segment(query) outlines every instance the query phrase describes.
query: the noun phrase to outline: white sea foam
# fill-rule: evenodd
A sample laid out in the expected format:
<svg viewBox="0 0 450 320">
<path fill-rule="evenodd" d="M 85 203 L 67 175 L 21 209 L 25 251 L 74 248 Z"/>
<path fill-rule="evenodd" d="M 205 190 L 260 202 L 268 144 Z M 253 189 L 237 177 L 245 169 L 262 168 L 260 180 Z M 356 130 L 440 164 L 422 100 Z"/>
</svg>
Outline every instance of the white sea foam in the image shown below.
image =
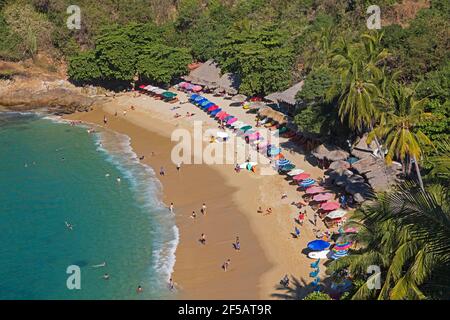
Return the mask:
<svg viewBox="0 0 450 320">
<path fill-rule="evenodd" d="M 152 244 L 155 248 L 153 251 L 153 263 L 152 267 L 161 277 L 161 285 L 165 284 L 172 274 L 175 262 L 175 252 L 179 242 L 179 230 L 175 224 L 175 220 L 173 216 L 169 215 L 168 210 L 161 200 L 162 186 L 160 182 L 156 177 L 154 171 L 151 167 L 141 163 L 131 146 L 131 141 L 128 136 L 108 130 L 102 130 L 94 134 L 98 151 L 104 152 L 106 159 L 115 165 L 123 175 L 121 178 L 126 179 L 131 185 L 133 189 L 137 203 L 146 211 L 149 213 L 149 218 L 157 225 Z"/>
</svg>

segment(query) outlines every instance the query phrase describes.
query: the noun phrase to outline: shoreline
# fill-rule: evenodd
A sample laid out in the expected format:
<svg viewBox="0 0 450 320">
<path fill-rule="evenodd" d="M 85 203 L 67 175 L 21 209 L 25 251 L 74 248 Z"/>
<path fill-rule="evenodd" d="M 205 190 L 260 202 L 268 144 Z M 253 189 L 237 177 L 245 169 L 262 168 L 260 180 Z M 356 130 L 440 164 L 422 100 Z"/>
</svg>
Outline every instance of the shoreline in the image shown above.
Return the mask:
<svg viewBox="0 0 450 320">
<path fill-rule="evenodd" d="M 163 186 L 163 202 L 168 205 L 173 201 L 177 215 L 176 223 L 180 230 L 180 243 L 176 252 L 174 280 L 182 290 L 181 298 L 190 299 L 300 299 L 311 292 L 310 261 L 302 251 L 309 241 L 316 239 L 315 231 L 325 228 L 320 220 L 316 228 L 312 221 L 314 211 L 308 206 L 305 225 L 301 227 L 301 238 L 295 239 L 293 232 L 299 210 L 291 204 L 301 198 L 296 186 L 287 182 L 283 175 L 261 176 L 244 170 L 236 175 L 233 165 L 183 165 L 181 171 L 194 180 L 182 181 L 173 178 L 177 175 L 175 166 L 170 159 L 170 134 L 176 127 L 193 131 L 193 121 L 201 120 L 208 128 L 217 128 L 217 123 L 193 105 L 182 103 L 174 104 L 180 112 L 190 111 L 194 116 L 188 118 L 174 119 L 174 106 L 145 96 L 134 96 L 129 95 L 113 99 L 107 104 L 88 112 L 74 113 L 63 118 L 103 125 L 103 115 L 108 117 L 108 128 L 127 135 L 131 138 L 131 145 L 136 154 L 146 156 L 144 162 L 158 172 L 161 165 L 165 166 L 167 175 L 160 180 Z M 323 171 L 309 163 L 304 154 L 288 149 L 289 157 L 300 167 L 308 172 L 316 179 L 323 176 Z M 216 210 L 221 213 L 211 221 L 203 218 L 199 212 L 203 201 L 211 212 Z M 228 257 L 235 271 L 225 273 L 220 267 Z M 240 237 L 243 250 L 237 253 L 231 248 L 236 236 Z M 287 288 L 280 287 L 279 281 L 285 274 L 291 278 L 291 286 Z M 201 233 L 207 233 L 208 245 L 200 249 L 198 243 Z M 273 214 L 265 215 L 256 212 L 259 206 L 273 209 Z M 197 223 L 194 228 L 190 217 L 193 209 L 197 212 Z M 180 182 L 187 188 L 180 192 Z M 280 199 L 282 194 L 288 195 L 286 199 Z M 130 110 L 131 105 L 135 106 L 135 110 Z M 156 156 L 150 157 L 152 150 Z M 221 100 L 221 105 L 228 102 Z M 319 275 L 324 277 L 324 270 Z"/>
<path fill-rule="evenodd" d="M 110 118 L 107 125 L 108 129 L 127 135 L 131 140 L 131 146 L 137 155 L 148 155 L 154 152 L 155 156 L 147 156 L 142 162 L 152 167 L 156 173 L 162 164 L 167 172 L 164 177 L 157 176 L 163 187 L 161 200 L 167 205 L 174 201 L 176 222 L 180 235 L 180 240 L 176 251 L 173 278 L 178 288 L 178 297 L 184 299 L 260 299 L 258 288 L 259 279 L 270 266 L 255 236 L 252 232 L 244 216 L 239 212 L 241 208 L 231 199 L 222 200 L 222 195 L 233 195 L 239 190 L 232 186 L 212 167 L 201 165 L 183 165 L 179 174 L 170 159 L 172 143 L 167 137 L 120 118 Z M 74 114 L 63 118 L 102 126 L 104 111 L 97 109 L 91 112 Z M 242 249 L 239 253 L 231 246 L 238 235 L 242 244 Z M 207 235 L 207 246 L 202 246 L 198 241 L 202 232 Z M 231 265 L 227 272 L 222 271 L 221 264 L 231 258 Z M 204 201 L 207 206 L 207 213 L 204 217 L 199 211 Z M 209 187 L 202 189 L 202 185 L 208 186 L 214 185 L 216 195 L 211 195 Z M 192 210 L 196 210 L 197 216 L 195 223 L 190 217 Z M 187 189 L 178 187 L 181 182 Z M 201 176 L 202 183 L 197 182 Z M 231 165 L 228 170 L 234 170 Z"/>
</svg>

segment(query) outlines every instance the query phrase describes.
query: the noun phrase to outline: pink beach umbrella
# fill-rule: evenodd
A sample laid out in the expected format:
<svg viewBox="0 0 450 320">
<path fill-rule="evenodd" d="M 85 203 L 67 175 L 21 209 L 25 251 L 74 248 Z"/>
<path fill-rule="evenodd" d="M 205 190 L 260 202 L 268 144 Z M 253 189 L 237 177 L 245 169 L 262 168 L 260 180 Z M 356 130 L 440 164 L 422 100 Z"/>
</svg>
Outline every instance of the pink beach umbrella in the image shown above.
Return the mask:
<svg viewBox="0 0 450 320">
<path fill-rule="evenodd" d="M 192 91 L 197 92 L 201 91 L 202 89 L 202 87 L 198 85 L 196 85 L 192 87 Z"/>
<path fill-rule="evenodd" d="M 180 82 L 179 85 L 180 88 L 185 88 L 188 83 L 186 82 Z"/>
<path fill-rule="evenodd" d="M 317 202 L 321 202 L 330 200 L 335 196 L 331 193 L 324 193 L 322 194 L 314 195 L 313 200 Z"/>
<path fill-rule="evenodd" d="M 214 116 L 216 117 L 214 118 L 221 119 L 219 118 L 225 114 L 227 113 L 225 111 L 221 111 L 219 112 Z"/>
<path fill-rule="evenodd" d="M 336 202 L 324 202 L 326 203 L 322 203 L 320 207 L 324 210 L 327 211 L 332 211 L 338 209 L 340 206 L 340 204 Z"/>
<path fill-rule="evenodd" d="M 294 180 L 299 181 L 304 180 L 310 177 L 310 174 L 306 173 L 302 173 L 293 177 Z"/>
<path fill-rule="evenodd" d="M 213 111 L 219 108 L 217 105 L 213 105 L 215 106 L 212 106 L 206 110 L 209 112 Z"/>
<path fill-rule="evenodd" d="M 232 124 L 238 120 L 237 118 L 233 118 L 227 121 L 227 125 L 228 125 Z"/>
<path fill-rule="evenodd" d="M 223 120 L 230 115 L 226 113 L 223 114 L 218 117 L 219 120 Z"/>
<path fill-rule="evenodd" d="M 306 191 L 307 194 L 315 194 L 320 193 L 325 191 L 325 189 L 321 187 L 317 186 L 312 186 L 314 187 L 307 188 Z"/>
</svg>

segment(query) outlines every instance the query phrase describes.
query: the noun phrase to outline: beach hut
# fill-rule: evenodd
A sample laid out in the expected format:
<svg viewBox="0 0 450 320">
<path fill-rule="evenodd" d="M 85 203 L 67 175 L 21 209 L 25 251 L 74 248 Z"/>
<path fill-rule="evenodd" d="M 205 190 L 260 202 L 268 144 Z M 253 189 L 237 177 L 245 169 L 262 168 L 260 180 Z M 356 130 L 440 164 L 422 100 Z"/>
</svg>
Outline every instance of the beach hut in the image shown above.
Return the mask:
<svg viewBox="0 0 450 320">
<path fill-rule="evenodd" d="M 230 99 L 235 102 L 242 103 L 246 101 L 247 99 L 247 97 L 245 95 L 239 94 L 234 96 Z"/>
<path fill-rule="evenodd" d="M 298 105 L 298 102 L 296 96 L 298 92 L 302 90 L 304 84 L 303 80 L 281 92 L 277 92 L 266 95 L 265 100 L 271 101 L 277 103 L 280 108 L 286 108 L 288 113 L 293 114 L 295 110 Z"/>
</svg>

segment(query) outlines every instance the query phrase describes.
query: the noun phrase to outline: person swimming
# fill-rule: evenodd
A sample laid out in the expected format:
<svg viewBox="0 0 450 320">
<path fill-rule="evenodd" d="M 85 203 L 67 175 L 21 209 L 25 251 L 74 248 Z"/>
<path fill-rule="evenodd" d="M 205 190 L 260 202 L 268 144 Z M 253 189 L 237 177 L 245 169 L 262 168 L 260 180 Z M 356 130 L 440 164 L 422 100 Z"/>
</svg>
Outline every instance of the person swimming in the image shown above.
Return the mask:
<svg viewBox="0 0 450 320">
<path fill-rule="evenodd" d="M 94 268 L 106 267 L 106 261 L 103 262 L 103 263 L 91 266 Z"/>
<path fill-rule="evenodd" d="M 73 230 L 73 225 L 69 223 L 66 221 L 65 222 L 66 227 L 70 230 Z"/>
</svg>

